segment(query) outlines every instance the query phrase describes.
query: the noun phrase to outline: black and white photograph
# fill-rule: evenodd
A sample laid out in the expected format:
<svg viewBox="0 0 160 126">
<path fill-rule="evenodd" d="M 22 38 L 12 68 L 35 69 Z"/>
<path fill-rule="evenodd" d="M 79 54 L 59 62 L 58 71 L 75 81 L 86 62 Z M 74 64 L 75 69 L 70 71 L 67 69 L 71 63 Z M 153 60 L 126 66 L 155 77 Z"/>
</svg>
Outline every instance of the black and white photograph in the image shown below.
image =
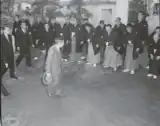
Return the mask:
<svg viewBox="0 0 160 126">
<path fill-rule="evenodd" d="M 160 126 L 160 0 L 1 0 L 0 20 L 1 68 L 1 111 L 0 126 Z"/>
</svg>

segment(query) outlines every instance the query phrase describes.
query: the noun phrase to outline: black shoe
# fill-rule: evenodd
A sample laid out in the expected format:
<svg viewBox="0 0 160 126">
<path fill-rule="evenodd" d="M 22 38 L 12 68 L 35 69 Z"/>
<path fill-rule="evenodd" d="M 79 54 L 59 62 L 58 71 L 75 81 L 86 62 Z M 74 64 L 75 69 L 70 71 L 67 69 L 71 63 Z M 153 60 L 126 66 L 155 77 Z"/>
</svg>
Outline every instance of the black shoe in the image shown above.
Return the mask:
<svg viewBox="0 0 160 126">
<path fill-rule="evenodd" d="M 18 80 L 19 78 L 15 75 L 14 75 L 10 77 L 12 78 L 10 79 L 14 80 Z"/>
<path fill-rule="evenodd" d="M 2 94 L 5 96 L 9 96 L 11 94 L 7 92 Z"/>
</svg>

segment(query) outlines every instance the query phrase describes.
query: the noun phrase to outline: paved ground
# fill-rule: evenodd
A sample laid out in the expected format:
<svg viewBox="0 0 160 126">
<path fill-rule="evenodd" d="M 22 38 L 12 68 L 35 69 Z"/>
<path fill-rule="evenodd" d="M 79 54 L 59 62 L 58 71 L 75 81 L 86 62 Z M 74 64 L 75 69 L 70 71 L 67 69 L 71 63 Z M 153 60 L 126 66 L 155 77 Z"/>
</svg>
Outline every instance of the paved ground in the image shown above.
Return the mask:
<svg viewBox="0 0 160 126">
<path fill-rule="evenodd" d="M 78 65 L 73 63 L 65 64 L 65 69 L 63 78 L 61 83 L 66 94 L 66 97 L 62 98 L 52 98 L 52 99 L 47 96 L 44 88 L 41 84 L 40 77 L 42 73 L 41 70 L 43 63 L 43 57 L 41 57 L 39 61 L 34 61 L 34 70 L 27 70 L 22 64 L 18 70 L 18 75 L 24 76 L 24 80 L 14 81 L 10 80 L 7 75 L 4 79 L 7 88 L 11 93 L 12 95 L 2 100 L 2 114 L 4 118 L 9 115 L 17 117 L 21 122 L 26 123 L 18 126 L 160 126 L 160 80 L 150 80 L 145 77 L 145 71 L 141 70 L 135 75 L 133 76 L 119 72 L 113 73 L 109 70 L 104 70 L 100 67 L 94 68 L 87 66 L 83 64 Z"/>
</svg>

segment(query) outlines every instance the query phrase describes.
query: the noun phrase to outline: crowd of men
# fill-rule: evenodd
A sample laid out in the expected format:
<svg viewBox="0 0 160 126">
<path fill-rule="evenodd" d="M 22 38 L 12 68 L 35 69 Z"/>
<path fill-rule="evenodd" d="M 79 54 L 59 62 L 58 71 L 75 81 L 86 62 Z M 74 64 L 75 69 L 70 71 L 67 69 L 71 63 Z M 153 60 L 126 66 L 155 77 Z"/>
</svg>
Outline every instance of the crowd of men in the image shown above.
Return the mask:
<svg viewBox="0 0 160 126">
<path fill-rule="evenodd" d="M 121 65 L 124 67 L 127 53 L 127 45 L 132 43 L 133 47 L 133 51 L 131 52 L 133 56 L 132 60 L 132 62 L 137 59 L 141 59 L 141 55 L 147 47 L 148 54 L 148 58 L 149 72 L 148 77 L 152 77 L 156 79 L 160 72 L 160 27 L 157 27 L 155 31 L 152 35 L 148 35 L 148 25 L 145 19 L 145 15 L 143 12 L 139 12 L 138 21 L 136 22 L 131 22 L 126 26 L 122 23 L 119 17 L 116 18 L 115 25 L 107 24 L 102 20 L 96 28 L 89 22 L 87 18 L 82 20 L 81 24 L 76 21 L 75 23 L 71 23 L 69 18 L 66 18 L 64 25 L 61 27 L 60 23 L 57 22 L 56 18 L 50 18 L 46 16 L 43 19 L 39 16 L 34 17 L 34 20 L 30 20 L 26 18 L 21 19 L 17 14 L 15 17 L 15 21 L 12 29 L 7 25 L 1 26 L 1 36 L 2 54 L 1 62 L 2 66 L 1 73 L 1 78 L 8 69 L 10 70 L 10 77 L 13 79 L 18 79 L 18 78 L 15 72 L 15 67 L 18 67 L 22 60 L 25 58 L 27 67 L 32 67 L 31 52 L 31 48 L 38 48 L 41 50 L 45 50 L 46 52 L 45 61 L 46 59 L 48 50 L 55 42 L 55 38 L 63 38 L 64 42 L 64 46 L 62 50 L 63 58 L 66 61 L 70 60 L 70 56 L 72 45 L 73 38 L 75 38 L 76 43 L 75 47 L 76 49 L 76 53 L 83 53 L 78 61 L 87 59 L 89 51 L 88 48 L 90 44 L 87 43 L 91 41 L 93 49 L 94 55 L 100 54 L 100 63 L 107 67 L 112 67 L 104 65 L 105 58 L 105 51 L 111 44 L 114 50 L 120 55 L 123 61 Z M 131 71 L 133 75 L 135 71 L 135 68 L 131 70 L 128 66 L 123 72 L 127 72 Z M 1 86 L 5 96 L 9 94 L 2 84 Z M 20 52 L 16 60 L 14 56 L 15 52 Z M 94 67 L 99 62 L 95 62 L 93 65 Z M 117 66 L 113 67 L 116 72 Z M 141 67 L 145 67 L 140 63 L 137 65 L 141 65 Z M 114 56 L 110 56 L 112 60 Z"/>
</svg>

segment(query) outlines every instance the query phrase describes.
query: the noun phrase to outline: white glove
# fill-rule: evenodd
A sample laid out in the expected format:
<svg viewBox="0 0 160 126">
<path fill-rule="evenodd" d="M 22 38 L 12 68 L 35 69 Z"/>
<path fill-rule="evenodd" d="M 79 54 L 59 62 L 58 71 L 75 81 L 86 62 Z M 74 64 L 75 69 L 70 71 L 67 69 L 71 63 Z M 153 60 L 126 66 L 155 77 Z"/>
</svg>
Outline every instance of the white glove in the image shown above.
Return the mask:
<svg viewBox="0 0 160 126">
<path fill-rule="evenodd" d="M 128 41 L 129 44 L 132 44 L 131 41 Z"/>
<path fill-rule="evenodd" d="M 83 44 L 85 42 L 81 41 L 80 44 Z"/>
<path fill-rule="evenodd" d="M 8 68 L 8 63 L 5 63 L 5 67 Z"/>
<path fill-rule="evenodd" d="M 108 47 L 109 46 L 109 42 L 106 42 L 106 46 Z"/>
<path fill-rule="evenodd" d="M 99 48 L 99 45 L 97 43 L 96 47 Z"/>
<path fill-rule="evenodd" d="M 160 60 L 160 56 L 158 56 L 157 55 L 156 60 Z"/>
</svg>

